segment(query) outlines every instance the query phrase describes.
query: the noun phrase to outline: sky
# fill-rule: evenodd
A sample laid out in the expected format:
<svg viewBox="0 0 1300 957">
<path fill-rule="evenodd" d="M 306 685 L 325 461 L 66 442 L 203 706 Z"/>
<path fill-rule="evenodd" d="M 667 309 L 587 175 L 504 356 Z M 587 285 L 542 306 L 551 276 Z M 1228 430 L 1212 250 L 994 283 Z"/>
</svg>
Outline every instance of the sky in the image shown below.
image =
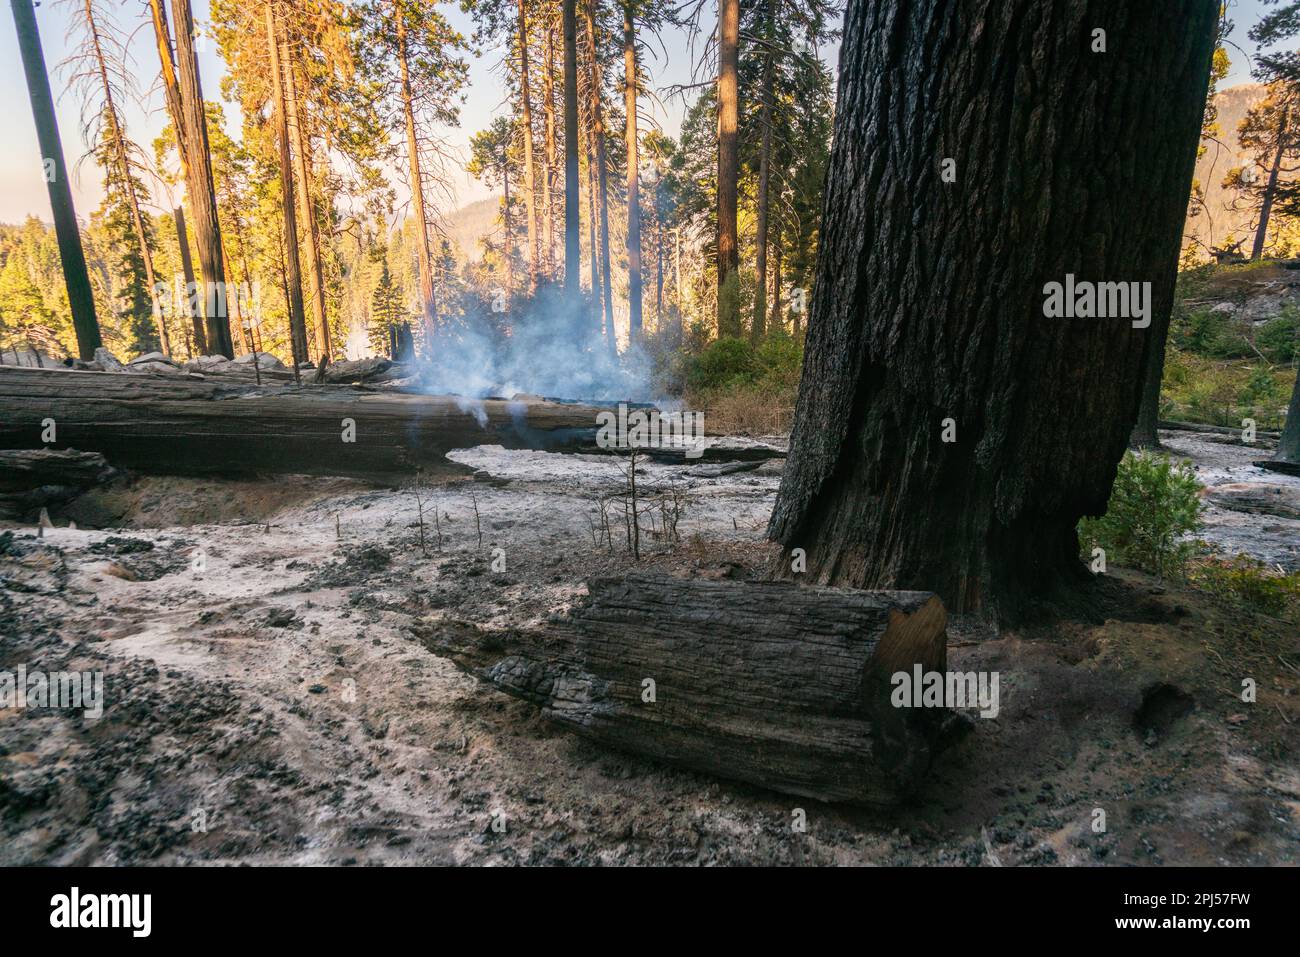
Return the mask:
<svg viewBox="0 0 1300 957">
<path fill-rule="evenodd" d="M 21 223 L 30 213 L 49 221 L 50 207 L 11 15 L 0 13 L 0 63 L 11 64 L 0 86 L 0 114 L 13 120 L 0 144 L 0 223 Z M 118 8 L 118 25 L 135 34 L 129 47 L 134 72 L 148 96 L 144 106 L 129 105 L 126 116 L 128 133 L 151 154 L 151 143 L 167 122 L 156 83 L 157 65 L 145 0 L 111 0 Z M 80 133 L 80 106 L 55 67 L 70 51 L 64 35 L 68 25 L 67 0 L 40 0 L 37 13 L 47 65 L 50 69 L 67 163 L 73 166 L 88 148 Z M 465 154 L 471 133 L 488 126 L 493 117 L 509 112 L 499 69 L 504 51 L 498 47 L 470 60 L 470 75 L 459 128 L 446 131 L 448 141 Z M 662 49 L 659 43 L 649 44 L 650 57 L 644 65 L 651 75 L 653 87 L 661 91 L 676 83 L 690 83 L 692 56 L 683 33 L 665 34 Z M 1247 32 L 1269 5 L 1267 0 L 1233 0 L 1229 18 L 1236 24 L 1228 46 L 1232 67 L 1223 87 L 1251 81 Z M 88 160 L 73 175 L 74 200 L 79 216 L 84 219 L 98 206 L 102 195 L 99 170 Z M 661 101 L 647 96 L 641 106 L 669 135 L 677 135 L 685 105 L 679 96 Z M 224 64 L 210 40 L 199 53 L 203 90 L 207 99 L 218 99 Z M 458 169 L 452 174 L 459 206 L 492 195 L 482 184 Z M 439 9 L 467 37 L 474 27 L 470 19 L 453 3 L 443 3 Z M 209 0 L 194 0 L 194 14 L 200 25 L 206 24 Z M 157 210 L 171 207 L 159 184 L 151 184 Z M 238 111 L 225 104 L 230 132 L 237 136 Z M 821 52 L 834 65 L 838 55 L 834 49 Z"/>
<path fill-rule="evenodd" d="M 0 63 L 10 64 L 0 84 L 0 114 L 13 120 L 0 144 L 0 223 L 20 223 L 30 214 L 47 221 L 52 216 L 11 12 L 0 9 Z M 55 66 L 71 52 L 66 37 L 69 0 L 41 0 L 36 11 L 47 67 L 50 71 L 65 156 L 73 174 L 74 200 L 79 217 L 85 220 L 101 201 L 100 172 L 89 159 L 76 171 L 77 160 L 88 150 L 80 131 L 80 104 Z M 123 33 L 135 32 L 128 50 L 146 102 L 143 107 L 132 104 L 126 110 L 127 133 L 152 156 L 152 142 L 167 122 L 157 81 L 158 66 L 146 0 L 110 0 Z M 467 156 L 469 136 L 490 124 L 492 117 L 509 113 L 501 71 L 504 48 L 498 47 L 469 58 L 470 72 L 459 128 L 446 130 L 447 140 Z M 684 35 L 664 36 L 667 58 L 657 42 L 649 44 L 647 68 L 656 89 L 690 81 L 691 56 Z M 200 72 L 205 99 L 219 100 L 224 64 L 210 39 L 199 50 Z M 684 106 L 679 96 L 660 102 L 648 96 L 642 100 L 641 110 L 672 136 L 678 133 Z M 479 182 L 458 169 L 453 175 L 459 206 L 493 194 Z M 441 3 L 439 9 L 468 38 L 474 22 L 453 3 Z M 209 14 L 209 0 L 193 0 L 195 20 L 204 27 Z M 232 104 L 224 104 L 230 132 L 238 138 L 238 113 Z M 155 212 L 169 206 L 160 184 L 153 183 Z"/>
</svg>

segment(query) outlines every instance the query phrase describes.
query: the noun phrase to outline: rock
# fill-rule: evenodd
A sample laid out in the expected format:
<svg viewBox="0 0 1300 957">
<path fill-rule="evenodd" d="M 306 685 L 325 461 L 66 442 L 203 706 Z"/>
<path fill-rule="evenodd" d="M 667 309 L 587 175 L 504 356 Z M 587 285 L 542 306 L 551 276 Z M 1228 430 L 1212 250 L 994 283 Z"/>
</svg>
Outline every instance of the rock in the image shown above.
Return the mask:
<svg viewBox="0 0 1300 957">
<path fill-rule="evenodd" d="M 1211 308 L 1210 312 L 1216 314 L 1235 315 L 1238 310 L 1237 304 L 1226 301 L 1218 303 Z"/>
<path fill-rule="evenodd" d="M 1266 514 L 1295 519 L 1300 519 L 1300 489 L 1294 486 L 1249 482 L 1218 484 L 1205 489 L 1202 493 L 1206 500 L 1220 507 L 1235 511 Z"/>
<path fill-rule="evenodd" d="M 173 376 L 182 376 L 187 374 L 185 370 L 168 361 L 154 361 L 142 362 L 134 361 L 127 366 L 127 371 L 134 373 L 144 373 Z"/>
<path fill-rule="evenodd" d="M 284 628 L 288 627 L 294 623 L 296 616 L 292 609 L 281 607 L 274 607 L 268 610 L 266 621 L 267 626 L 275 628 Z"/>
<path fill-rule="evenodd" d="M 104 371 L 115 372 L 120 372 L 125 371 L 125 365 L 105 347 L 101 346 L 95 349 L 94 354 L 94 362 L 98 364 Z"/>
<path fill-rule="evenodd" d="M 263 369 L 284 369 L 285 367 L 281 361 L 273 355 L 260 352 L 256 354 L 256 363 L 258 368 Z M 244 365 L 252 365 L 254 361 L 254 355 L 250 353 L 238 356 L 232 361 L 237 364 Z"/>
<path fill-rule="evenodd" d="M 203 373 L 220 372 L 227 371 L 233 362 L 223 356 L 215 355 L 197 357 L 185 362 L 183 367 L 185 370 Z"/>
<path fill-rule="evenodd" d="M 328 383 L 342 383 L 366 381 L 387 371 L 393 365 L 390 359 L 379 357 L 374 357 L 358 360 L 345 360 L 329 363 L 324 372 L 324 380 Z"/>
<path fill-rule="evenodd" d="M 127 362 L 127 367 L 131 367 L 142 364 L 153 363 L 164 363 L 179 368 L 175 362 L 160 352 L 145 353 Z"/>
</svg>

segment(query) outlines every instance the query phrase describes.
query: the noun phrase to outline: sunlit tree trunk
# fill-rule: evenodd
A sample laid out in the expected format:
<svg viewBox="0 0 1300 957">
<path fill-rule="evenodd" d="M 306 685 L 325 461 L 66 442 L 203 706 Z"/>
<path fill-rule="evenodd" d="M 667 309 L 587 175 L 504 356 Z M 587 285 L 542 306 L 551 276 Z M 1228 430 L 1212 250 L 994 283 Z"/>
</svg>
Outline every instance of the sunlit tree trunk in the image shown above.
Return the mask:
<svg viewBox="0 0 1300 957">
<path fill-rule="evenodd" d="M 581 247 L 579 213 L 580 194 L 579 171 L 579 140 L 576 31 L 576 0 L 561 0 L 562 10 L 564 50 L 564 127 L 565 149 L 565 289 L 572 308 L 576 308 L 580 298 Z"/>
<path fill-rule="evenodd" d="M 637 105 L 638 101 L 638 70 L 635 25 L 631 0 L 624 0 L 623 9 L 624 71 L 625 77 L 627 225 L 627 240 L 629 303 L 629 343 L 636 343 L 641 338 L 643 318 L 641 260 L 642 255 L 639 180 Z"/>
<path fill-rule="evenodd" d="M 417 238 L 417 256 L 426 350 L 434 340 L 436 316 L 436 298 L 434 280 L 434 267 L 429 228 L 429 212 L 426 204 L 423 173 L 415 119 L 414 100 L 409 75 L 407 33 L 400 2 L 393 3 L 403 115 L 407 142 L 408 168 L 411 186 L 413 214 L 416 220 Z"/>
<path fill-rule="evenodd" d="M 175 24 L 175 75 L 178 85 L 179 116 L 173 116 L 173 126 L 178 130 L 184 128 L 184 138 L 177 137 L 181 148 L 199 267 L 206 287 L 199 299 L 206 322 L 206 344 L 211 353 L 233 358 L 233 346 L 226 303 L 224 265 L 209 148 L 206 117 L 194 43 L 194 29 L 190 0 L 171 0 Z M 166 39 L 165 35 L 160 40 L 160 54 Z M 170 59 L 170 44 L 166 43 L 168 56 L 164 59 Z M 168 71 L 164 65 L 164 81 Z"/>
<path fill-rule="evenodd" d="M 281 36 L 281 59 L 283 68 L 289 125 L 294 148 L 293 153 L 304 232 L 303 238 L 306 250 L 310 284 L 309 289 L 316 321 L 315 326 L 320 363 L 327 361 L 331 353 L 331 339 L 326 302 L 326 290 L 321 256 L 319 231 L 312 194 L 312 177 L 311 146 L 305 126 L 305 116 L 302 103 L 297 91 L 296 65 L 286 39 Z"/>
<path fill-rule="evenodd" d="M 529 36 L 527 12 L 527 0 L 518 0 L 518 50 L 520 61 L 520 103 L 524 157 L 524 196 L 525 200 L 527 269 L 529 280 L 529 292 L 535 290 L 538 277 L 538 255 L 539 245 L 537 232 L 536 189 L 533 142 L 532 101 L 529 65 Z"/>
<path fill-rule="evenodd" d="M 553 281 L 556 273 L 555 250 L 555 175 L 557 163 L 557 154 L 555 94 L 554 19 L 549 13 L 545 18 L 544 41 L 544 69 L 543 98 L 545 133 L 544 174 L 542 178 L 544 221 L 544 260 L 546 276 Z"/>
<path fill-rule="evenodd" d="M 718 335 L 738 337 L 742 334 L 739 297 L 739 270 L 737 226 L 739 160 L 738 155 L 738 129 L 739 121 L 738 86 L 739 0 L 719 0 L 719 74 L 717 88 L 718 111 L 717 130 L 718 151 L 717 200 L 717 229 Z"/>
<path fill-rule="evenodd" d="M 284 282 L 289 313 L 291 350 L 295 366 L 308 360 L 308 350 L 295 205 L 295 189 L 293 181 L 288 115 L 283 76 L 285 67 L 281 42 L 276 28 L 272 4 L 268 3 L 265 9 L 267 41 L 271 59 L 271 71 L 273 79 L 273 108 L 276 126 L 284 232 Z"/>
<path fill-rule="evenodd" d="M 592 131 L 594 139 L 595 167 L 597 180 L 598 224 L 600 247 L 600 265 L 602 278 L 606 334 L 609 348 L 616 351 L 617 347 L 613 308 L 609 229 L 607 153 L 603 117 L 602 92 L 603 85 L 598 50 L 597 33 L 594 14 L 594 0 L 588 0 L 584 5 L 586 29 L 590 53 L 590 76 L 589 89 Z"/>
</svg>

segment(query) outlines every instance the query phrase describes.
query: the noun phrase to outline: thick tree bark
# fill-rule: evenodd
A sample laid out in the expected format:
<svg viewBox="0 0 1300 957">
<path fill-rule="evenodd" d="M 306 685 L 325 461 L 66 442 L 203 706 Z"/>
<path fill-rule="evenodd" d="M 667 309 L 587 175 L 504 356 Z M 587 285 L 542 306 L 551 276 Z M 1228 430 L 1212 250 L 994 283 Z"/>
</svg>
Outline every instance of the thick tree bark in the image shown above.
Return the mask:
<svg viewBox="0 0 1300 957">
<path fill-rule="evenodd" d="M 575 309 L 581 297 L 581 242 L 579 213 L 580 209 L 579 142 L 576 31 L 576 0 L 561 0 L 564 55 L 563 69 L 565 172 L 565 281 L 566 296 Z"/>
<path fill-rule="evenodd" d="M 193 40 L 194 29 L 190 0 L 172 0 L 173 15 L 176 22 L 176 69 L 181 115 L 172 119 L 175 128 L 185 127 L 185 136 L 179 141 L 188 154 L 184 159 L 188 198 L 193 219 L 194 235 L 200 270 L 207 289 L 200 298 L 200 307 L 206 319 L 208 347 L 212 353 L 234 358 L 233 343 L 226 310 L 225 275 L 204 104 Z"/>
<path fill-rule="evenodd" d="M 600 245 L 600 265 L 602 278 L 605 327 L 608 348 L 616 352 L 617 347 L 613 309 L 608 190 L 607 151 L 603 117 L 602 74 L 598 52 L 598 40 L 594 14 L 594 0 L 586 0 L 584 7 L 585 22 L 590 54 L 590 71 L 589 94 L 598 195 L 598 229 Z"/>
<path fill-rule="evenodd" d="M 643 313 L 641 261 L 642 256 L 638 142 L 638 63 L 634 14 L 631 0 L 623 0 L 623 24 L 625 87 L 625 136 L 626 158 L 627 222 L 626 246 L 628 261 L 629 314 L 629 344 L 638 342 L 642 336 Z"/>
<path fill-rule="evenodd" d="M 186 302 L 192 327 L 193 355 L 203 355 L 208 354 L 207 340 L 203 318 L 203 306 L 204 292 L 196 281 L 189 244 L 188 232 L 183 207 L 179 206 L 174 210 L 174 221 L 176 229 L 183 274 L 186 285 L 185 294 L 182 298 Z"/>
<path fill-rule="evenodd" d="M 1292 393 L 1277 452 L 1274 457 L 1274 461 L 1300 466 L 1300 374 L 1298 374 Z"/>
<path fill-rule="evenodd" d="M 760 95 L 761 150 L 757 206 L 755 302 L 751 327 L 751 340 L 757 343 L 766 334 L 767 306 L 767 280 L 772 137 L 773 129 L 772 104 L 776 51 L 773 45 L 776 13 L 776 0 L 766 0 L 766 48 Z"/>
<path fill-rule="evenodd" d="M 1171 315 L 1155 316 L 1149 329 L 1152 338 L 1151 347 L 1148 351 L 1143 376 L 1137 419 L 1130 437 L 1130 445 L 1136 448 L 1160 449 L 1158 430 L 1160 392 L 1164 366 Z"/>
<path fill-rule="evenodd" d="M 941 708 L 893 708 L 890 679 L 894 673 L 946 669 L 945 611 L 935 596 L 919 592 L 867 592 L 764 583 L 675 579 L 639 573 L 625 578 L 588 581 L 588 598 L 563 618 L 552 618 L 539 634 L 485 632 L 470 624 L 444 620 L 418 623 L 412 630 L 429 649 L 504 692 L 540 705 L 546 717 L 598 743 L 692 769 L 822 801 L 891 804 L 914 790 L 953 727 L 952 713 Z"/>
<path fill-rule="evenodd" d="M 12 0 L 12 10 L 47 183 L 60 257 L 80 359 L 90 361 L 102 343 L 74 205 L 37 23 L 31 0 Z"/>
<path fill-rule="evenodd" d="M 42 420 L 53 416 L 59 424 L 57 447 L 102 453 L 111 465 L 157 474 L 308 474 L 390 478 L 410 475 L 419 467 L 463 474 L 464 468 L 444 459 L 448 451 L 485 444 L 551 451 L 587 451 L 595 446 L 599 408 L 581 405 L 489 399 L 470 403 L 459 397 L 361 391 L 349 385 L 315 385 L 302 389 L 284 381 L 260 386 L 226 377 L 201 378 L 2 367 L 0 371 L 0 449 L 42 449 Z M 344 419 L 355 422 L 355 441 L 344 441 Z"/>
<path fill-rule="evenodd" d="M 936 592 L 952 611 L 990 610 L 1012 618 L 1027 602 L 1084 573 L 1078 558 L 1077 521 L 1102 512 L 1133 425 L 1154 327 L 1135 328 L 1129 318 L 1048 318 L 1044 304 L 1049 282 L 1150 282 L 1149 316 L 1167 317 L 1171 307 L 1183 222 L 1199 136 L 1218 12 L 1217 0 L 1187 2 L 1174 22 L 1161 5 L 1089 0 L 890 0 L 850 5 L 846 14 L 835 130 L 801 386 L 788 459 L 768 533 L 788 549 L 805 548 L 809 581 L 865 587 L 924 588 Z M 943 158 L 958 157 L 958 182 L 940 181 Z M 1095 29 L 1106 30 L 1108 52 L 1092 53 Z"/>
<path fill-rule="evenodd" d="M 737 225 L 739 160 L 738 143 L 739 109 L 738 101 L 739 27 L 739 0 L 719 0 L 719 74 L 717 88 L 718 109 L 717 128 L 718 151 L 717 196 L 717 227 L 718 335 L 736 337 L 742 334 L 739 295 L 739 261 Z"/>
<path fill-rule="evenodd" d="M 406 27 L 400 3 L 393 3 L 402 104 L 407 144 L 409 177 L 411 182 L 412 206 L 417 228 L 417 257 L 426 347 L 433 340 L 436 309 L 433 257 L 429 232 L 429 216 L 425 198 L 423 172 L 415 120 L 414 98 L 410 84 Z"/>
<path fill-rule="evenodd" d="M 270 54 L 273 92 L 273 110 L 275 117 L 284 227 L 284 276 L 289 316 L 291 352 L 295 369 L 309 358 L 306 331 L 305 309 L 302 288 L 295 206 L 295 190 L 293 180 L 287 105 L 284 91 L 281 43 L 276 27 L 273 6 L 269 1 L 265 9 L 267 41 Z"/>
<path fill-rule="evenodd" d="M 305 112 L 297 90 L 296 67 L 287 40 L 281 37 L 281 55 L 290 132 L 293 140 L 293 154 L 303 221 L 303 235 L 307 256 L 310 295 L 313 305 L 319 360 L 321 364 L 328 362 L 332 352 L 326 300 L 325 281 L 320 249 L 320 237 L 312 191 L 313 180 L 310 142 L 305 126 Z"/>
<path fill-rule="evenodd" d="M 532 93 L 530 84 L 527 0 L 518 0 L 518 39 L 520 63 L 520 104 L 524 153 L 524 183 L 527 241 L 527 265 L 530 293 L 536 289 L 539 269 L 538 263 L 539 249 L 536 206 L 536 180 L 533 149 Z"/>
</svg>

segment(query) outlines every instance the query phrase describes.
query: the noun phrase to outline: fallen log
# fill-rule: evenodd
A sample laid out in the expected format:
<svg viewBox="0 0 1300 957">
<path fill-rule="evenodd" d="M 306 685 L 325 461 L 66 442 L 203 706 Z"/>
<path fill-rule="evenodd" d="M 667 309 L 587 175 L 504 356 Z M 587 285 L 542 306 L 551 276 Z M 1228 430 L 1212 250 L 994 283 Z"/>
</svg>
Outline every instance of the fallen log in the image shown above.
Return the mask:
<svg viewBox="0 0 1300 957">
<path fill-rule="evenodd" d="M 1251 463 L 1260 468 L 1294 476 L 1300 476 L 1300 463 L 1293 463 L 1275 459 L 1267 460 L 1256 460 Z"/>
<path fill-rule="evenodd" d="M 0 518 L 12 520 L 31 520 L 42 508 L 57 507 L 87 489 L 109 481 L 117 474 L 100 454 L 67 449 L 0 450 Z"/>
<path fill-rule="evenodd" d="M 589 581 L 587 599 L 537 632 L 493 632 L 467 623 L 443 620 L 421 622 L 411 629 L 427 648 L 496 688 L 539 705 L 546 717 L 601 744 L 691 769 L 819 800 L 888 805 L 912 792 L 953 730 L 956 715 L 944 709 L 892 707 L 890 678 L 895 672 L 942 671 L 946 668 L 946 613 L 937 597 L 923 592 L 873 592 L 766 582 L 687 580 L 637 574 Z"/>
<path fill-rule="evenodd" d="M 1290 486 L 1250 482 L 1226 483 L 1205 488 L 1202 493 L 1203 497 L 1214 504 L 1226 509 L 1248 513 L 1265 514 L 1300 520 L 1300 489 Z"/>
<path fill-rule="evenodd" d="M 399 480 L 418 471 L 460 473 L 469 471 L 444 459 L 447 451 L 497 443 L 507 448 L 573 452 L 595 441 L 597 408 L 580 404 L 391 393 L 344 385 L 257 385 L 182 375 L 161 377 L 109 373 L 5 367 L 0 370 L 0 449 L 74 448 L 101 453 L 115 466 L 162 474 L 315 474 Z M 54 423 L 56 441 L 44 441 L 49 419 Z"/>
</svg>

